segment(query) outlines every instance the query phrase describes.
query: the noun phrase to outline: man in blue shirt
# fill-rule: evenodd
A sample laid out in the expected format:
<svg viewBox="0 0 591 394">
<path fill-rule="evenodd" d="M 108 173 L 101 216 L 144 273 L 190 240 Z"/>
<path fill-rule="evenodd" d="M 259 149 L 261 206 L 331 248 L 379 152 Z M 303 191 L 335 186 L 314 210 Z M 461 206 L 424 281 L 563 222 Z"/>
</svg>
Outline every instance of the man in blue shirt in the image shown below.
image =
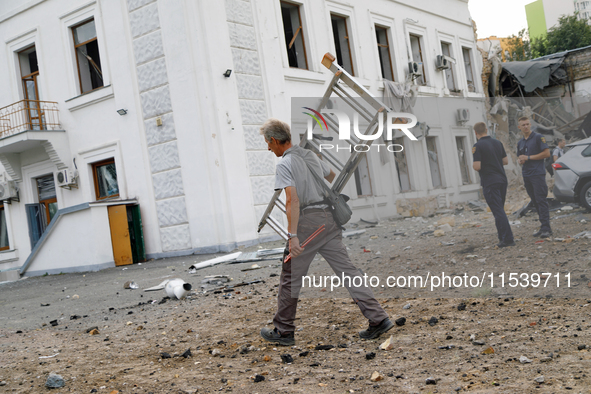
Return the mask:
<svg viewBox="0 0 591 394">
<path fill-rule="evenodd" d="M 512 231 L 504 209 L 506 195 L 508 182 L 503 166 L 508 164 L 508 158 L 501 142 L 488 136 L 485 123 L 481 122 L 474 125 L 475 134 L 478 141 L 473 147 L 473 169 L 479 172 L 484 195 L 485 199 L 491 210 L 495 219 L 499 242 L 497 245 L 500 248 L 515 245 Z"/>
<path fill-rule="evenodd" d="M 552 236 L 552 232 L 549 220 L 549 208 L 547 200 L 548 189 L 545 177 L 545 172 L 544 159 L 550 157 L 550 151 L 545 139 L 541 134 L 531 131 L 531 123 L 529 117 L 521 117 L 518 121 L 518 127 L 524 137 L 518 143 L 517 152 L 519 165 L 522 165 L 522 173 L 524 181 L 524 185 L 529 196 L 536 207 L 541 225 L 540 229 L 534 233 L 534 237 L 548 238 Z"/>
</svg>

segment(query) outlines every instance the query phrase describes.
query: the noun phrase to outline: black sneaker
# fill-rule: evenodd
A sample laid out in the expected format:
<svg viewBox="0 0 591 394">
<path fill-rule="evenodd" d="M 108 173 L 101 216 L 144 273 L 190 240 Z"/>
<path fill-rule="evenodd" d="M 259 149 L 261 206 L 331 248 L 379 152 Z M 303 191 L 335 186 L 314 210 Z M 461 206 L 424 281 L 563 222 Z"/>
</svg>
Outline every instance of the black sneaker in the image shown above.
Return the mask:
<svg viewBox="0 0 591 394">
<path fill-rule="evenodd" d="M 272 342 L 278 343 L 279 345 L 286 346 L 291 346 L 295 345 L 294 333 L 292 332 L 288 333 L 280 334 L 276 328 L 270 329 L 272 328 L 263 327 L 260 332 L 261 337 L 267 341 Z"/>
<path fill-rule="evenodd" d="M 368 339 L 373 339 L 378 338 L 381 334 L 386 332 L 390 330 L 394 325 L 389 318 L 385 318 L 381 323 L 375 326 L 369 325 L 368 329 L 359 332 L 360 338 L 370 340 Z"/>
<path fill-rule="evenodd" d="M 501 242 L 497 244 L 497 247 L 502 248 L 507 247 L 514 246 L 516 245 L 514 241 L 510 241 L 512 242 Z"/>
<path fill-rule="evenodd" d="M 540 233 L 540 238 L 544 238 L 543 239 L 552 237 L 553 234 L 552 231 L 545 231 Z"/>
<path fill-rule="evenodd" d="M 534 232 L 533 237 L 538 237 L 542 234 L 542 230 L 540 228 L 538 231 Z"/>
</svg>

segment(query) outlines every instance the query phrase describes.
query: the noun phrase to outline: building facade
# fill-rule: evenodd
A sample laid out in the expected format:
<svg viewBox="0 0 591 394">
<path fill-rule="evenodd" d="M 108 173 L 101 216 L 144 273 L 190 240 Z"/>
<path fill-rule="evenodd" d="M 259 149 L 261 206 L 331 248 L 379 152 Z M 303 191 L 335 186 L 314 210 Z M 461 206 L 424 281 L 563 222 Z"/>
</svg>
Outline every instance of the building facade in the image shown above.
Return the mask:
<svg viewBox="0 0 591 394">
<path fill-rule="evenodd" d="M 275 162 L 257 129 L 270 116 L 289 121 L 291 97 L 321 97 L 332 74 L 319 63 L 328 51 L 377 98 L 383 96 L 385 79 L 402 82 L 409 80 L 409 61 L 420 63 L 421 77 L 414 80 L 419 97 L 459 97 L 458 109 L 470 105 L 471 118 L 457 122 L 456 109 L 434 118 L 431 109 L 417 104 L 418 114 L 431 114 L 429 136 L 414 144 L 404 141 L 406 152 L 385 164 L 369 155 L 358 180 L 348 185 L 355 217 L 396 216 L 398 200 L 442 197 L 446 203 L 476 198 L 479 189 L 477 175 L 471 167 L 472 124 L 485 119 L 482 101 L 481 66 L 466 0 L 334 1 L 227 0 L 218 1 L 166 0 L 19 0 L 0 4 L 0 37 L 5 48 L 0 53 L 0 153 L 4 205 L 0 208 L 0 269 L 5 279 L 25 275 L 90 270 L 152 258 L 224 251 L 277 236 L 268 228 L 257 234 L 257 224 L 273 192 Z M 440 70 L 436 61 L 439 54 L 455 60 L 451 67 Z"/>
<path fill-rule="evenodd" d="M 560 16 L 571 15 L 577 13 L 578 18 L 586 20 L 591 24 L 591 2 L 587 0 L 537 0 L 525 6 L 530 38 L 538 38 L 546 34 L 550 28 L 557 26 Z"/>
</svg>

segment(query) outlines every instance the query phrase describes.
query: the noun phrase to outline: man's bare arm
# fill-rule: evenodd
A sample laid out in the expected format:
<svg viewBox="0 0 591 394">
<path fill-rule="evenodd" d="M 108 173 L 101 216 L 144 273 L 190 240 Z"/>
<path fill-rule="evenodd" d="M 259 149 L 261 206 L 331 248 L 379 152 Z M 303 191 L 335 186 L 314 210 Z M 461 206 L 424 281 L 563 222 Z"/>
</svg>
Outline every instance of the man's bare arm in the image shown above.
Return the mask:
<svg viewBox="0 0 591 394">
<path fill-rule="evenodd" d="M 297 194 L 296 187 L 290 186 L 285 188 L 286 198 L 286 212 L 288 223 L 288 232 L 292 234 L 297 234 L 297 230 L 299 221 L 300 207 L 300 203 Z M 289 239 L 289 247 L 292 257 L 297 257 L 303 250 L 300 246 L 299 238 L 296 235 L 296 237 Z"/>
<path fill-rule="evenodd" d="M 474 170 L 479 172 L 481 169 L 481 163 L 480 161 L 477 161 L 473 162 L 473 168 Z"/>
<path fill-rule="evenodd" d="M 503 156 L 502 163 L 504 165 L 508 165 L 508 158 L 506 155 L 504 158 Z"/>
<path fill-rule="evenodd" d="M 334 179 L 336 175 L 332 169 L 330 169 L 330 174 L 325 177 L 325 178 L 329 183 L 333 183 L 332 182 Z"/>
</svg>

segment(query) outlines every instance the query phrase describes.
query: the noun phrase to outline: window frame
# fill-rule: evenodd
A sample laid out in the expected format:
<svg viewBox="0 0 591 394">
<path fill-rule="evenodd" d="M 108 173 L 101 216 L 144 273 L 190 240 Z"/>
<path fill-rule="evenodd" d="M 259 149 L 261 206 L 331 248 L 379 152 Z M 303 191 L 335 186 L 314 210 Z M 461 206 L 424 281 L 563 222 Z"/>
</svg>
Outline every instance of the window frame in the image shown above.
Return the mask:
<svg viewBox="0 0 591 394">
<path fill-rule="evenodd" d="M 422 71 L 422 76 L 419 78 L 414 79 L 423 81 L 418 85 L 423 86 L 428 86 L 428 80 L 426 75 L 425 62 L 423 54 L 424 52 L 423 48 L 424 44 L 422 35 L 412 32 L 410 32 L 408 36 L 409 41 L 410 45 L 412 62 L 415 62 L 412 46 L 412 37 L 417 38 L 420 60 Z"/>
<path fill-rule="evenodd" d="M 460 167 L 460 174 L 459 172 L 460 178 L 461 186 L 469 185 L 473 183 L 471 174 L 470 173 L 470 161 L 469 161 L 467 148 L 468 144 L 468 137 L 464 135 L 455 135 L 456 147 L 457 154 L 458 158 L 458 162 Z M 464 152 L 463 160 L 465 168 L 467 179 L 467 183 L 464 182 L 462 171 L 462 160 L 460 160 L 459 153 L 458 140 L 460 140 L 462 144 L 463 154 Z"/>
<path fill-rule="evenodd" d="M 113 195 L 107 196 L 102 197 L 100 194 L 100 190 L 98 180 L 97 168 L 105 165 L 112 164 L 116 167 L 115 158 L 111 157 L 112 158 L 105 159 L 97 162 L 91 163 L 95 196 L 96 201 L 119 198 L 121 192 L 120 190 L 119 177 L 117 177 L 117 181 L 118 193 Z"/>
<path fill-rule="evenodd" d="M 456 77 L 457 75 L 456 71 L 454 67 L 454 64 L 450 62 L 450 70 L 443 70 L 445 75 L 445 84 L 450 93 L 460 93 L 461 91 Z M 454 59 L 456 58 L 453 51 L 453 43 L 443 40 L 440 41 L 441 53 L 442 55 L 447 56 Z M 454 89 L 451 89 L 447 81 L 447 72 L 449 71 L 453 85 Z M 447 46 L 448 56 L 444 52 L 444 45 Z"/>
<path fill-rule="evenodd" d="M 282 26 L 286 48 L 287 63 L 289 68 L 296 69 L 307 70 L 311 70 L 311 68 L 307 57 L 306 36 L 304 33 L 304 24 L 302 18 L 302 14 L 301 7 L 304 5 L 302 4 L 284 0 L 280 0 L 280 12 L 282 20 Z M 297 7 L 298 15 L 300 26 L 299 28 L 300 32 L 299 34 L 301 38 L 303 48 L 304 56 L 305 67 L 296 67 L 289 65 L 289 50 L 288 45 L 291 44 L 287 42 L 287 38 L 285 35 L 285 27 L 283 23 L 283 4 L 289 5 Z M 298 34 L 296 34 L 292 39 L 292 45 L 294 45 Z"/>
<path fill-rule="evenodd" d="M 391 79 L 392 83 L 396 81 L 394 68 L 392 60 L 392 47 L 389 37 L 391 29 L 390 27 L 381 25 L 377 23 L 374 23 L 374 28 L 376 35 L 376 39 L 378 50 L 378 58 L 380 67 L 381 75 L 382 79 L 388 79 L 383 75 L 384 73 L 383 66 L 382 52 L 380 51 L 380 47 L 385 48 L 388 55 L 388 59 L 390 67 Z M 381 29 L 384 33 L 386 41 L 385 45 L 380 43 L 378 37 L 378 29 Z"/>
<path fill-rule="evenodd" d="M 394 152 L 394 166 L 396 170 L 397 177 L 399 182 L 398 182 L 401 193 L 409 192 L 413 191 L 413 188 L 410 168 L 408 158 L 406 152 L 406 144 L 405 137 L 401 137 L 395 138 L 392 141 L 393 144 L 397 144 L 402 146 L 403 150 L 399 152 Z M 404 189 L 402 184 L 402 180 L 400 174 L 399 162 L 401 162 L 403 161 L 406 168 L 406 174 L 408 178 L 408 189 Z M 402 154 L 402 158 L 400 159 L 395 155 Z"/>
<path fill-rule="evenodd" d="M 6 234 L 8 241 L 8 245 L 4 247 L 0 246 L 0 251 L 3 251 L 10 250 L 10 237 L 8 233 L 7 210 L 6 212 L 5 206 L 3 201 L 0 201 L 0 211 L 4 216 L 4 221 L 6 228 Z"/>
<path fill-rule="evenodd" d="M 464 71 L 466 79 L 467 92 L 472 93 L 476 93 L 478 92 L 475 74 L 474 63 L 473 52 L 472 48 L 463 45 L 461 46 L 462 54 L 462 59 L 464 66 Z M 469 64 L 466 64 L 466 58 L 464 54 L 467 50 L 469 59 Z M 468 78 L 468 66 L 470 70 L 472 75 L 472 82 Z M 470 90 L 470 83 L 471 82 L 474 90 Z"/>
<path fill-rule="evenodd" d="M 78 85 L 81 95 L 90 93 L 94 91 L 102 88 L 106 86 L 102 68 L 102 61 L 101 64 L 101 77 L 102 85 L 92 89 L 85 91 L 83 89 L 82 79 L 81 78 L 80 65 L 77 51 L 79 47 L 84 46 L 96 40 L 97 49 L 99 53 L 99 63 L 100 61 L 100 50 L 98 38 L 97 21 L 93 16 L 73 25 L 69 26 L 73 44 L 74 55 L 74 59 L 78 76 Z M 76 44 L 75 29 L 84 25 L 90 22 L 93 21 L 95 25 L 95 37 L 84 42 Z"/>
<path fill-rule="evenodd" d="M 427 153 L 426 157 L 427 165 L 429 169 L 429 179 L 431 182 L 431 187 L 434 189 L 445 189 L 446 185 L 444 173 L 443 168 L 443 163 L 441 159 L 441 148 L 439 144 L 441 140 L 439 135 L 434 134 L 425 137 L 425 149 Z M 435 186 L 433 179 L 433 171 L 431 167 L 431 161 L 429 157 L 429 146 L 428 141 L 433 141 L 433 145 L 435 149 L 435 153 L 438 161 L 436 161 L 440 184 Z"/>
<path fill-rule="evenodd" d="M 341 67 L 351 74 L 351 76 L 355 76 L 355 64 L 353 60 L 353 55 L 351 41 L 351 33 L 349 32 L 350 28 L 349 23 L 350 25 L 351 17 L 348 15 L 343 15 L 336 12 L 330 11 L 330 22 L 332 34 L 332 40 L 335 47 L 335 55 L 337 58 L 337 65 L 338 63 L 338 58 L 337 47 L 335 39 L 335 32 L 333 26 L 333 19 L 341 19 L 344 21 L 345 31 L 345 36 L 342 38 L 346 40 L 349 56 L 349 62 L 351 67 L 350 71 L 346 69 L 343 61 L 343 65 L 339 64 Z M 341 52 L 341 59 L 343 56 Z"/>
</svg>

